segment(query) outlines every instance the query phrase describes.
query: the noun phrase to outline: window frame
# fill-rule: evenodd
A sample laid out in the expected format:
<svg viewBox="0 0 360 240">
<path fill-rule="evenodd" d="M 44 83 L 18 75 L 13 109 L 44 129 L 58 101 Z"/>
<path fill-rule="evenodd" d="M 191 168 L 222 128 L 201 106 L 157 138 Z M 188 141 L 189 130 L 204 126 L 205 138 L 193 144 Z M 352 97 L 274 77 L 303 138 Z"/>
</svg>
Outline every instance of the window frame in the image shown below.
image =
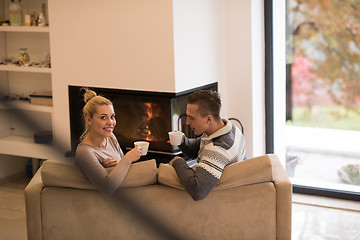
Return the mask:
<svg viewBox="0 0 360 240">
<path fill-rule="evenodd" d="M 265 129 L 266 151 L 267 154 L 274 154 L 274 54 L 273 21 L 273 0 L 264 0 L 264 23 L 265 59 Z M 346 191 L 344 190 L 342 191 L 334 189 L 330 189 L 322 188 L 314 186 L 309 186 L 293 184 L 293 193 L 297 193 L 311 195 L 335 198 L 347 200 L 360 201 L 360 193 Z"/>
</svg>

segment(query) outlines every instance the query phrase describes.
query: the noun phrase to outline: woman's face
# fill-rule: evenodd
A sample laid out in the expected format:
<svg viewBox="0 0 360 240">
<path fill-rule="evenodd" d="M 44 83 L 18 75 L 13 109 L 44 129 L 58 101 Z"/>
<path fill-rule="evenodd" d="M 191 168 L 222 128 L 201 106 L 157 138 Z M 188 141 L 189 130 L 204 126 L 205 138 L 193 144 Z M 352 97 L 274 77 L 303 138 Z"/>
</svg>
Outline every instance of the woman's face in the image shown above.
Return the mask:
<svg viewBox="0 0 360 240">
<path fill-rule="evenodd" d="M 116 124 L 115 114 L 114 111 L 113 106 L 109 105 L 98 105 L 96 108 L 96 112 L 93 116 L 92 118 L 88 117 L 86 119 L 89 125 L 91 134 L 94 134 L 100 137 L 110 137 Z"/>
</svg>

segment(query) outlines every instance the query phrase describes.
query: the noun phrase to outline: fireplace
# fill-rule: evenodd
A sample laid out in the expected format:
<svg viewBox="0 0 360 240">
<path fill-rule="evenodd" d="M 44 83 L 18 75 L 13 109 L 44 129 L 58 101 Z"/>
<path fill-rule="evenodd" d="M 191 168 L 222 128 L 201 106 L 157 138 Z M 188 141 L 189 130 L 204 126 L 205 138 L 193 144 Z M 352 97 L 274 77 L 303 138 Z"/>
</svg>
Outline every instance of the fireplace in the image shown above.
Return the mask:
<svg viewBox="0 0 360 240">
<path fill-rule="evenodd" d="M 144 140 L 150 142 L 149 153 L 153 153 L 172 156 L 182 153 L 177 146 L 171 146 L 168 142 L 168 132 L 175 130 L 183 131 L 187 137 L 195 137 L 190 128 L 186 124 L 186 100 L 188 95 L 195 91 L 202 89 L 209 89 L 217 91 L 217 83 L 213 83 L 205 86 L 178 93 L 170 93 L 142 91 L 102 88 L 88 88 L 109 99 L 113 102 L 117 122 L 114 133 L 118 140 L 123 151 L 125 152 L 133 147 L 134 141 Z M 82 109 L 85 104 L 83 101 L 83 91 L 81 91 L 82 86 L 69 86 L 69 90 L 71 141 L 71 151 L 74 153 L 79 142 L 79 138 L 84 129 L 82 118 Z"/>
</svg>

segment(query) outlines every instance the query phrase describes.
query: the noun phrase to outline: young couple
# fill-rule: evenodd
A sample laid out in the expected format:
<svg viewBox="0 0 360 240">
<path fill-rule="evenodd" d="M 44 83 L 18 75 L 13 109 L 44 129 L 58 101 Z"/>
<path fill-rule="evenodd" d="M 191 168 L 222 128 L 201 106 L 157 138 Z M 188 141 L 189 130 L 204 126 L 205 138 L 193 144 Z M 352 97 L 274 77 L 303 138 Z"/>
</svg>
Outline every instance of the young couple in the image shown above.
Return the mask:
<svg viewBox="0 0 360 240">
<path fill-rule="evenodd" d="M 244 160 L 246 158 L 244 137 L 239 129 L 226 119 L 221 119 L 220 115 L 221 101 L 219 96 L 216 92 L 201 90 L 190 95 L 187 100 L 187 123 L 197 136 L 202 135 L 195 139 L 189 139 L 184 136 L 180 148 L 185 156 L 196 159 L 199 163 L 195 169 L 189 167 L 184 159 L 180 157 L 175 157 L 168 163 L 174 167 L 182 185 L 194 200 L 200 200 L 206 197 L 219 181 L 225 166 Z M 121 184 L 127 173 L 132 163 L 138 161 L 141 155 L 140 150 L 136 147 L 129 151 L 124 155 L 116 138 L 113 133 L 116 122 L 114 110 L 111 101 L 101 96 L 97 96 L 95 92 L 87 90 L 84 95 L 84 100 L 86 104 L 83 109 L 83 115 L 85 122 L 85 130 L 81 138 L 81 142 L 77 147 L 75 163 L 79 166 L 90 181 L 101 190 L 109 194 L 114 193 Z M 114 167 L 112 171 L 108 172 L 105 168 Z"/>
</svg>

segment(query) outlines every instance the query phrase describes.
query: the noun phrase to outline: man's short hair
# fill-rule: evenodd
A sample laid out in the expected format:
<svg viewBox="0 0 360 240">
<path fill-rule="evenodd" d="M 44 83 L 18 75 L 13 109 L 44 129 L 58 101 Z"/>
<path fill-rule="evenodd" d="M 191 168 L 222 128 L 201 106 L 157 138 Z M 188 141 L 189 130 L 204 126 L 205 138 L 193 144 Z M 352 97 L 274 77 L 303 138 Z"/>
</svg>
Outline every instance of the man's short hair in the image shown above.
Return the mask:
<svg viewBox="0 0 360 240">
<path fill-rule="evenodd" d="M 209 90 L 200 90 L 195 92 L 188 96 L 187 101 L 188 104 L 194 104 L 198 105 L 198 112 L 200 113 L 201 117 L 204 117 L 208 115 L 212 115 L 215 120 L 217 121 L 221 120 L 220 115 L 221 104 L 221 100 L 219 94 L 216 92 Z"/>
</svg>

